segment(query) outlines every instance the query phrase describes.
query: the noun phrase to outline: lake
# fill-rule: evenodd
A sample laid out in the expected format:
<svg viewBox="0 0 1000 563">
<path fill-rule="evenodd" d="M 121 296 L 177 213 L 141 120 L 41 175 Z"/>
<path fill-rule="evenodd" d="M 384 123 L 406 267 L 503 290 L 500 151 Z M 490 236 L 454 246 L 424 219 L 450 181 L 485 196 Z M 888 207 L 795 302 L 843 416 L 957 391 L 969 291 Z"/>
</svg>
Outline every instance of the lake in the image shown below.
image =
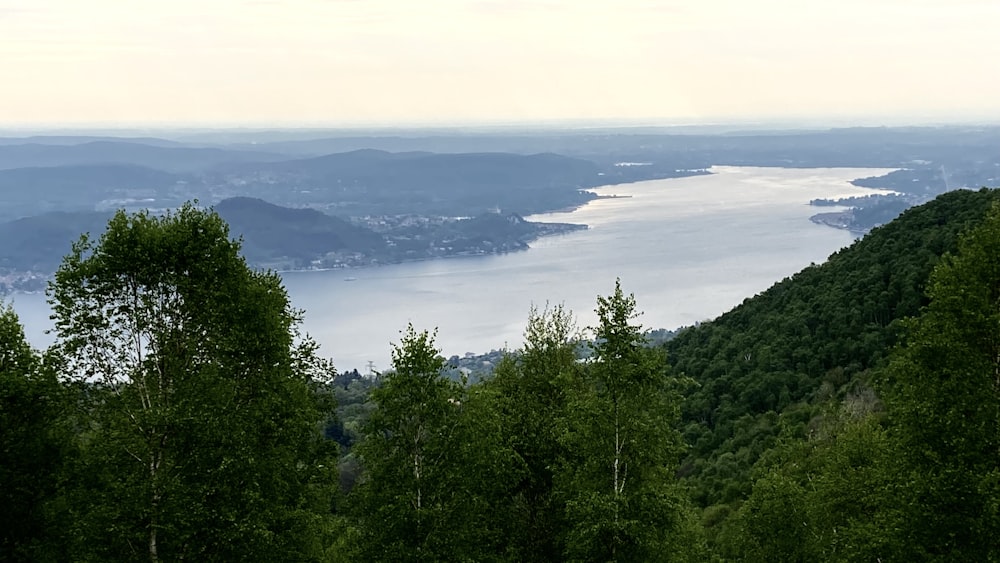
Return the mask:
<svg viewBox="0 0 1000 563">
<path fill-rule="evenodd" d="M 591 229 L 537 240 L 530 250 L 502 255 L 454 258 L 348 270 L 293 272 L 282 275 L 294 306 L 305 310 L 305 328 L 321 345 L 321 353 L 333 358 L 338 370 L 365 369 L 370 361 L 378 371 L 389 366 L 390 346 L 410 322 L 418 329 L 438 329 L 438 344 L 445 356 L 519 347 L 530 306 L 562 303 L 577 315 L 581 328 L 595 323 L 596 296 L 611 294 L 617 276 L 626 292 L 634 293 L 643 316 L 639 319 L 646 328 L 673 328 L 711 319 L 810 264 L 823 262 L 830 254 L 854 242 L 851 233 L 811 223 L 808 217 L 823 210 L 808 205 L 809 200 L 869 194 L 875 191 L 851 186 L 849 180 L 888 173 L 881 169 L 808 169 L 713 167 L 710 175 L 642 182 L 597 188 L 598 195 L 623 197 L 598 199 L 572 212 L 530 216 L 528 220 L 585 223 Z M 12 300 L 33 344 L 45 347 L 52 339 L 43 333 L 50 325 L 43 295 L 15 295 Z"/>
</svg>

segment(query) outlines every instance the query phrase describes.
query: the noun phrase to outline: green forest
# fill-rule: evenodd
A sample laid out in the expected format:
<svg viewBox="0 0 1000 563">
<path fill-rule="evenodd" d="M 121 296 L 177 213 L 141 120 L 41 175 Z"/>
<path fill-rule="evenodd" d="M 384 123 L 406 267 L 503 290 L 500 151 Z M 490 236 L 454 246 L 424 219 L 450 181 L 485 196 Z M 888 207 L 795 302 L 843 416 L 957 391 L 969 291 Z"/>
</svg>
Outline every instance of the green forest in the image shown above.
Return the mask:
<svg viewBox="0 0 1000 563">
<path fill-rule="evenodd" d="M 306 334 L 277 273 L 251 269 L 218 214 L 189 204 L 165 215 L 118 212 L 98 239 L 83 236 L 71 246 L 48 287 L 56 338 L 48 350 L 32 349 L 12 308 L 0 304 L 0 553 L 1 561 L 882 561 L 1000 561 L 1000 190 L 952 191 L 905 213 L 819 264 L 809 267 L 722 315 L 655 344 L 641 323 L 641 302 L 613 279 L 595 302 L 596 326 L 579 327 L 572 312 L 558 306 L 526 311 L 523 344 L 507 353 L 490 375 L 472 382 L 443 359 L 432 327 L 402 327 L 389 370 L 376 374 L 340 373 Z"/>
</svg>

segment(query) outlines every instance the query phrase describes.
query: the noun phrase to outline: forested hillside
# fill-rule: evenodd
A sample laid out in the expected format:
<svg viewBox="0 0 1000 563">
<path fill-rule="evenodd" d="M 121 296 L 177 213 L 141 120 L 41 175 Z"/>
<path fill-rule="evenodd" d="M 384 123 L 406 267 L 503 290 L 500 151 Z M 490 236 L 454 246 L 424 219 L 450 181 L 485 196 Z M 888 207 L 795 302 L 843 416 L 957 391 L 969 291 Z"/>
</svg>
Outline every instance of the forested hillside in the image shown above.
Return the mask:
<svg viewBox="0 0 1000 563">
<path fill-rule="evenodd" d="M 824 405 L 830 400 L 862 400 L 869 396 L 870 372 L 884 361 L 898 337 L 900 319 L 916 315 L 927 301 L 924 290 L 928 276 L 945 252 L 955 252 L 960 234 L 980 222 L 1000 195 L 994 190 L 948 192 L 929 204 L 908 210 L 901 217 L 830 257 L 826 263 L 806 268 L 709 323 L 685 331 L 666 345 L 672 367 L 700 384 L 683 402 L 684 437 L 691 448 L 681 471 L 694 490 L 694 498 L 703 507 L 736 502 L 750 492 L 750 468 L 764 452 L 774 446 L 780 436 L 804 438 L 814 427 Z"/>
<path fill-rule="evenodd" d="M 666 344 L 654 345 L 637 320 L 642 303 L 616 283 L 596 300 L 597 326 L 577 327 L 572 313 L 559 307 L 530 313 L 522 346 L 502 359 L 490 378 L 471 384 L 440 357 L 434 333 L 409 326 L 392 350 L 393 368 L 372 377 L 335 373 L 304 338 L 277 275 L 250 270 L 220 215 L 188 206 L 165 216 L 117 213 L 101 238 L 79 240 L 49 286 L 56 319 L 56 343 L 45 353 L 29 349 L 13 311 L 0 308 L 0 506 L 0 561 L 248 560 L 335 561 L 1000 561 L 1000 383 L 1000 194 L 991 190 L 951 192 L 898 218 L 820 264 L 808 268 L 712 321 L 683 331 Z"/>
<path fill-rule="evenodd" d="M 786 436 L 764 454 L 752 472 L 752 490 L 732 516 L 721 525 L 715 544 L 718 553 L 728 560 L 765 561 L 997 561 L 1000 557 L 998 505 L 1000 398 L 997 385 L 1000 314 L 1000 207 L 994 205 L 986 218 L 960 237 L 956 249 L 938 261 L 925 285 L 928 302 L 915 317 L 898 322 L 900 340 L 868 378 L 869 390 L 858 385 L 841 400 L 827 401 L 821 418 L 812 420 L 805 440 Z"/>
</svg>

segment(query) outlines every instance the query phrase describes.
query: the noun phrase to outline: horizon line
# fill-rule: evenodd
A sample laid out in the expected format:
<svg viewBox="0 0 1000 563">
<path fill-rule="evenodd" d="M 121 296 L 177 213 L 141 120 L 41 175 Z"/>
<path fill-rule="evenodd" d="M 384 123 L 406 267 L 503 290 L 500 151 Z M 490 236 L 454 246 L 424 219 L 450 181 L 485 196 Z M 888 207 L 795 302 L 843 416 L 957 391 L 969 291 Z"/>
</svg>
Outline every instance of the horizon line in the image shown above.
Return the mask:
<svg viewBox="0 0 1000 563">
<path fill-rule="evenodd" d="M 63 133 L 79 135 L 86 133 L 145 132 L 163 131 L 180 132 L 240 131 L 247 132 L 288 131 L 387 131 L 461 131 L 484 132 L 561 130 L 572 131 L 632 129 L 637 130 L 650 129 L 667 130 L 735 128 L 739 130 L 822 129 L 899 127 L 1000 126 L 1000 117 L 919 118 L 909 119 L 898 117 L 880 119 L 873 117 L 814 117 L 810 118 L 744 118 L 693 120 L 639 119 L 565 119 L 455 122 L 347 123 L 321 122 L 312 123 L 296 122 L 253 122 L 86 122 L 59 124 L 55 123 L 0 123 L 0 137 L 13 133 L 33 133 L 47 135 Z"/>
</svg>

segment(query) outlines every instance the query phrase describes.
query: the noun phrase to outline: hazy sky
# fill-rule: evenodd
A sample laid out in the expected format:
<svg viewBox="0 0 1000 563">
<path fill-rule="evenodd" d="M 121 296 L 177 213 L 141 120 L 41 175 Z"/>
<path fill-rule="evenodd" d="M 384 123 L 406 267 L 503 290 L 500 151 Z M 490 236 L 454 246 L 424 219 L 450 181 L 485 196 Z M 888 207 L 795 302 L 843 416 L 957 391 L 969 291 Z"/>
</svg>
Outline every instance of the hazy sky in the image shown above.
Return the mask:
<svg viewBox="0 0 1000 563">
<path fill-rule="evenodd" d="M 769 118 L 862 117 L 937 120 L 979 118 L 1000 121 L 1000 0 L 193 0 L 0 0 L 0 125 L 167 124 L 268 124 L 305 125 L 494 122 L 558 119 L 650 119 L 658 122 Z"/>
</svg>

